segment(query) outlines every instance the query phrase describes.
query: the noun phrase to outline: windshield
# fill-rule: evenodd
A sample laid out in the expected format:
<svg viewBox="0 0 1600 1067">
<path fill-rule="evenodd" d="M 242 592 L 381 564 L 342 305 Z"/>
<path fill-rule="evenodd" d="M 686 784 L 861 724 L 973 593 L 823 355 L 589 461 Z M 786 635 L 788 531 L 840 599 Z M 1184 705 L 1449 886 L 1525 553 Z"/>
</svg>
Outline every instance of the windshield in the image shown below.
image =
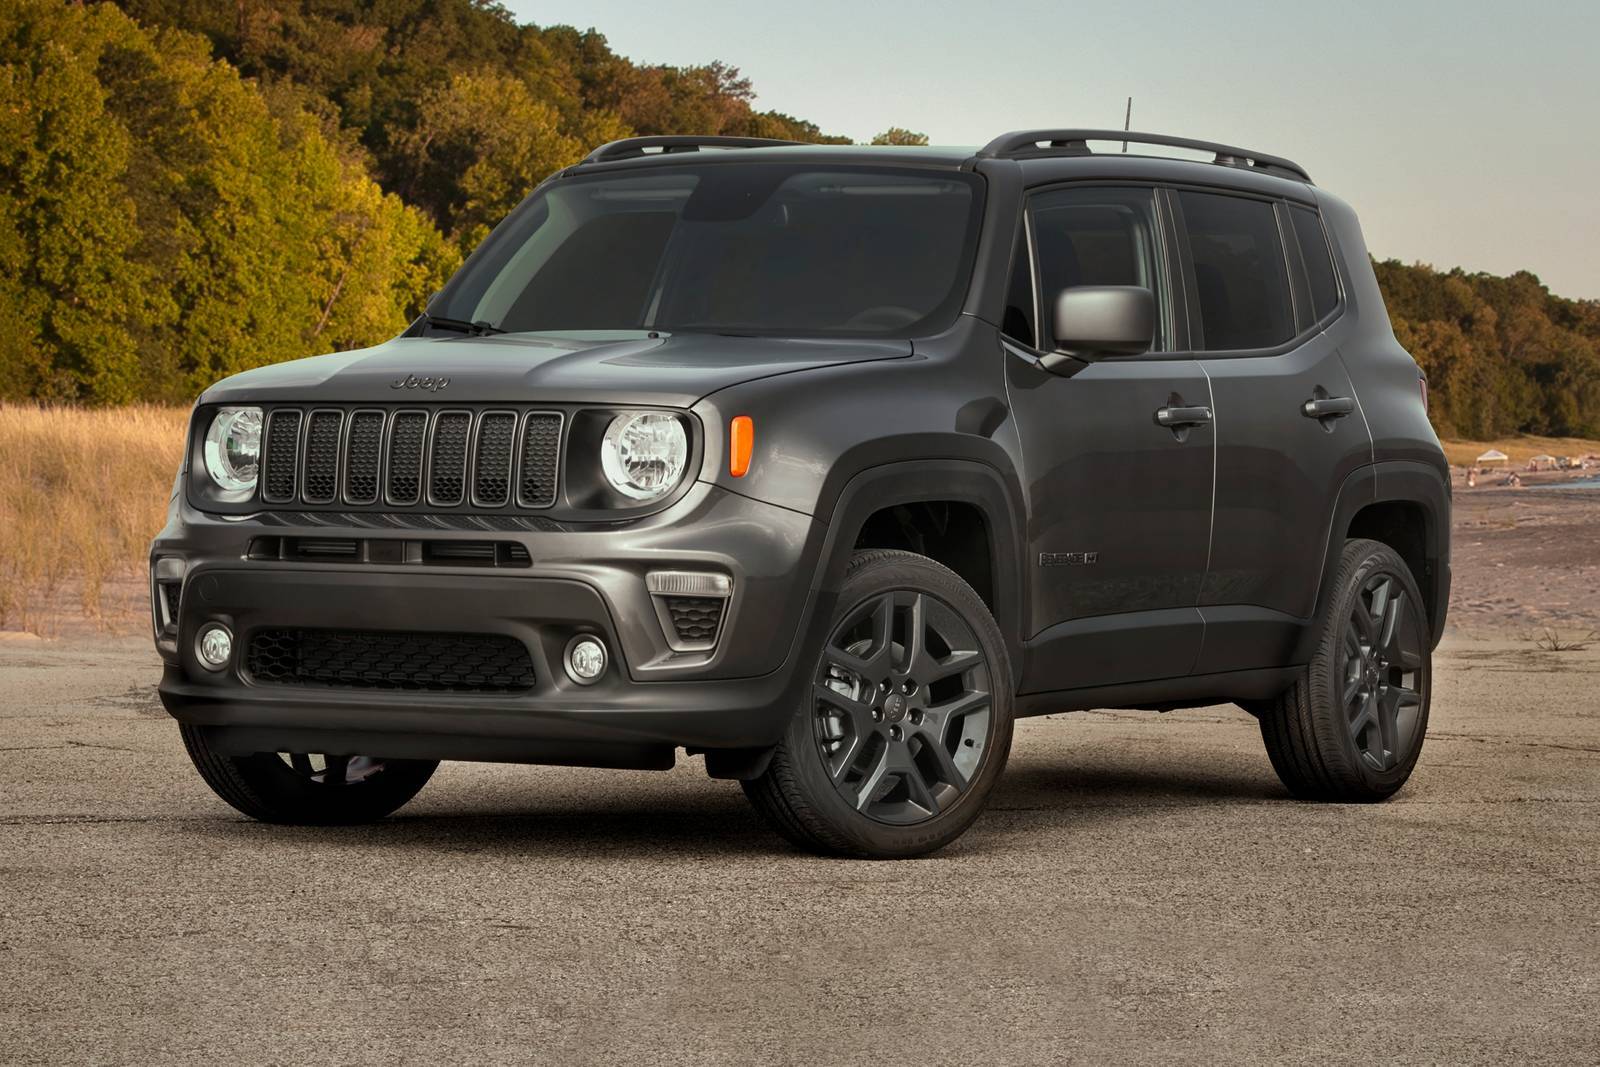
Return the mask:
<svg viewBox="0 0 1600 1067">
<path fill-rule="evenodd" d="M 951 320 L 962 300 L 977 234 L 977 178 L 962 173 L 766 163 L 709 163 L 559 180 L 519 207 L 466 263 L 429 312 L 437 317 L 508 332 L 689 331 L 796 336 L 907 336 Z"/>
</svg>

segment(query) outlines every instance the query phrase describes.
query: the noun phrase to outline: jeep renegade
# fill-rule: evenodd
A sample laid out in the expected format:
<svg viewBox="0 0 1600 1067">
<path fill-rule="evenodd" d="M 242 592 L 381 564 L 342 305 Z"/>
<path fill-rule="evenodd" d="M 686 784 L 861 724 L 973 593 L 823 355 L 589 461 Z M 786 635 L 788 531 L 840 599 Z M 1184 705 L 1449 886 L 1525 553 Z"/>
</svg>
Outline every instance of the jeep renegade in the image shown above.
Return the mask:
<svg viewBox="0 0 1600 1067">
<path fill-rule="evenodd" d="M 269 365 L 222 381 L 200 397 L 150 577 L 162 696 L 201 775 L 223 800 L 258 820 L 330 824 L 381 818 L 414 796 L 443 758 L 666 770 L 681 748 L 742 787 L 776 831 L 809 850 L 882 858 L 923 854 L 951 842 L 975 820 L 1004 768 L 1017 716 L 1099 707 L 1171 709 L 1233 701 L 1257 717 L 1271 763 L 1292 795 L 1328 801 L 1379 801 L 1402 787 L 1419 756 L 1450 585 L 1448 468 L 1426 414 L 1426 384 L 1392 332 L 1355 215 L 1291 161 L 1225 145 L 1122 131 L 1044 130 L 1005 134 L 980 150 L 836 147 L 735 138 L 639 137 L 608 144 L 545 182 L 491 234 L 402 336 L 374 348 Z M 1146 154 L 1091 149 L 1124 140 Z"/>
</svg>

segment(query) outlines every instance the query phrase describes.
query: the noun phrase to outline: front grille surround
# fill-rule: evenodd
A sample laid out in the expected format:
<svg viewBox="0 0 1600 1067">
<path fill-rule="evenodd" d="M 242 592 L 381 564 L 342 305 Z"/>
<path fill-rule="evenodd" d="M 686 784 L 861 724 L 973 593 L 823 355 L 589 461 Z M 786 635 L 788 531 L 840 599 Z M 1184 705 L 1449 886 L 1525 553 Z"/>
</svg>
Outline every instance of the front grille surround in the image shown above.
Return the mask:
<svg viewBox="0 0 1600 1067">
<path fill-rule="evenodd" d="M 552 508 L 558 501 L 565 420 L 563 411 L 501 406 L 406 407 L 285 405 L 267 410 L 258 496 L 264 504 L 315 509 L 423 509 L 440 512 L 515 513 Z"/>
</svg>

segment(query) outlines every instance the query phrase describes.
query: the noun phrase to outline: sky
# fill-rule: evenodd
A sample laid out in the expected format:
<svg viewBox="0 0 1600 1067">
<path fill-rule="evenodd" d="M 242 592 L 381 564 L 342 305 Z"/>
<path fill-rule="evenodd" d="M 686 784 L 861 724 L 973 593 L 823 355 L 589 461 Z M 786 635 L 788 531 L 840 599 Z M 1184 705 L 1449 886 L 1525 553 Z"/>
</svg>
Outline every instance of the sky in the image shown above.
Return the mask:
<svg viewBox="0 0 1600 1067">
<path fill-rule="evenodd" d="M 1530 269 L 1560 296 L 1600 298 L 1600 0 L 1346 0 L 1338 2 L 993 0 L 960 3 L 865 0 L 770 4 L 685 0 L 504 0 L 520 21 L 599 29 L 615 51 L 638 62 L 695 65 L 721 59 L 752 79 L 758 110 L 777 110 L 861 141 L 894 125 L 926 133 L 934 144 L 983 144 L 1001 131 L 1034 127 L 1121 127 L 1127 97 L 1133 96 L 1133 129 L 1227 142 L 1296 160 L 1316 182 L 1355 206 L 1375 256 L 1499 273 Z"/>
</svg>

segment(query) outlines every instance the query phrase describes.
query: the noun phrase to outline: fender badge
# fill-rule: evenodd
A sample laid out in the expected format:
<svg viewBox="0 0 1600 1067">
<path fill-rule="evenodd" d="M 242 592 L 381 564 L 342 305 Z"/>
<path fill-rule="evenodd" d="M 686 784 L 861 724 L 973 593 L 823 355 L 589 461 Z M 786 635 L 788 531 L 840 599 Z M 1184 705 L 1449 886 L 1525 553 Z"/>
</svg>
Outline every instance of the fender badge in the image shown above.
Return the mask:
<svg viewBox="0 0 1600 1067">
<path fill-rule="evenodd" d="M 1063 553 L 1041 552 L 1039 558 L 1040 567 L 1063 566 L 1079 566 L 1097 564 L 1099 552 L 1067 552 Z"/>
<path fill-rule="evenodd" d="M 393 381 L 390 387 L 394 389 L 421 389 L 432 392 L 437 392 L 445 389 L 451 380 L 447 377 L 436 377 L 426 376 L 418 378 L 415 374 Z"/>
</svg>

